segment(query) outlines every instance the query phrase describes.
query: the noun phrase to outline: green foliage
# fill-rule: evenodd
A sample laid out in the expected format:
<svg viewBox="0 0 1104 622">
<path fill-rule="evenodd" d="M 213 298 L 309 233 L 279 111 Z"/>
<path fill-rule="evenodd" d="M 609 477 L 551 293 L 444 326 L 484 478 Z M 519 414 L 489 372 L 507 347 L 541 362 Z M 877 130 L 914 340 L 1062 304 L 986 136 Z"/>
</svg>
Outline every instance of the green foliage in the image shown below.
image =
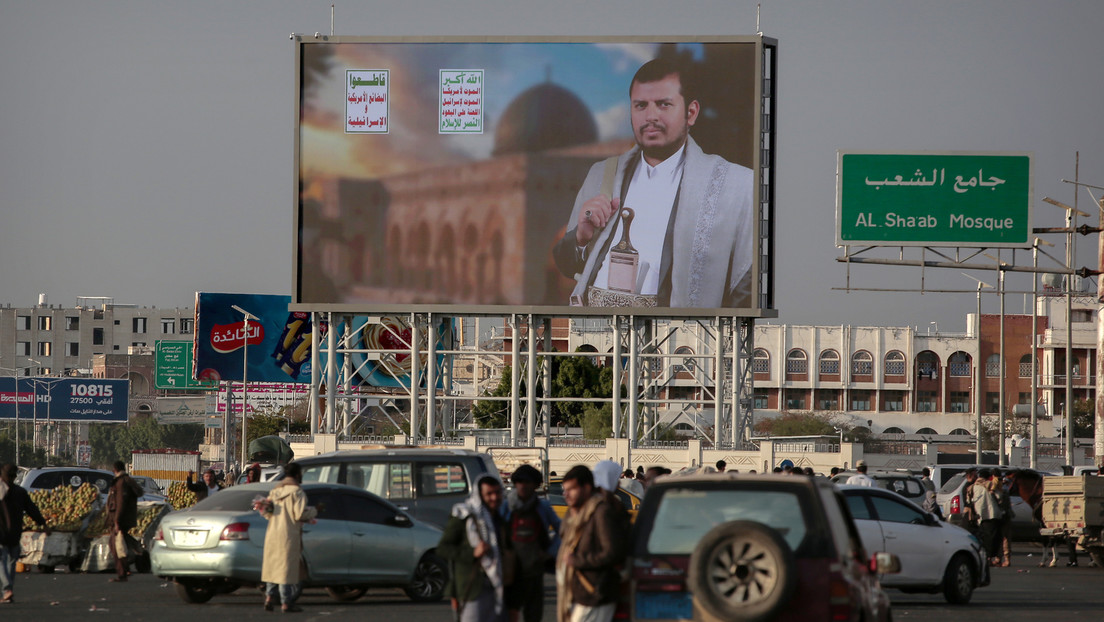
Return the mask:
<svg viewBox="0 0 1104 622">
<path fill-rule="evenodd" d="M 807 413 L 785 413 L 781 417 L 761 420 L 755 426 L 756 432 L 761 435 L 778 437 L 787 436 L 801 436 L 832 435 L 837 434 L 836 430 L 839 426 L 835 425 L 830 417 L 826 415 Z"/>
<path fill-rule="evenodd" d="M 1095 406 L 1093 400 L 1078 400 L 1074 402 L 1073 415 L 1073 430 L 1075 438 L 1091 438 L 1094 436 L 1095 412 Z"/>
<path fill-rule="evenodd" d="M 582 418 L 582 425 L 584 438 L 598 440 L 605 439 L 612 436 L 612 406 L 609 404 L 604 404 L 599 407 L 589 406 L 584 410 Z"/>
<path fill-rule="evenodd" d="M 92 467 L 108 467 L 116 460 L 128 461 L 133 450 L 170 448 L 196 451 L 203 438 L 203 424 L 162 425 L 150 416 L 135 417 L 127 425 L 111 424 L 91 424 L 89 431 L 89 442 L 92 448 Z"/>
<path fill-rule="evenodd" d="M 47 457 L 45 449 L 41 448 L 33 451 L 32 432 L 30 427 L 20 425 L 20 439 L 19 465 L 29 467 L 42 467 L 47 465 Z M 15 435 L 14 426 L 0 433 L 0 464 L 7 463 L 15 463 Z M 56 465 L 60 462 L 51 460 L 50 464 Z"/>
<path fill-rule="evenodd" d="M 473 420 L 480 428 L 503 428 L 508 425 L 509 417 L 509 403 L 505 401 L 487 400 L 479 400 L 474 403 L 472 409 Z M 502 375 L 498 384 L 492 391 L 483 393 L 487 397 L 506 397 L 510 396 L 511 377 L 512 371 L 511 366 L 507 365 L 503 369 Z"/>
</svg>

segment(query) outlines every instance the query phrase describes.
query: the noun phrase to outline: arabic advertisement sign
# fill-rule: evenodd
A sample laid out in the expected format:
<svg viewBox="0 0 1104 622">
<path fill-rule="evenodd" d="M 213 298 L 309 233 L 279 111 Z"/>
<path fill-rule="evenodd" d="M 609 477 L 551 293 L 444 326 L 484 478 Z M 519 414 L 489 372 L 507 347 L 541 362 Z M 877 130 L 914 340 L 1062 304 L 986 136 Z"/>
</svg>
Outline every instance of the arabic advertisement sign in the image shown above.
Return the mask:
<svg viewBox="0 0 1104 622">
<path fill-rule="evenodd" d="M 128 422 L 128 380 L 112 379 L 65 378 L 26 378 L 0 377 L 0 419 L 27 421 L 34 419 L 41 421 L 78 422 Z"/>
<path fill-rule="evenodd" d="M 608 314 L 612 306 L 647 315 L 712 316 L 720 315 L 771 316 L 771 256 L 759 250 L 760 227 L 773 213 L 773 184 L 758 181 L 773 168 L 774 95 L 771 91 L 776 42 L 759 36 L 647 40 L 611 37 L 590 41 L 493 40 L 484 37 L 461 40 L 295 36 L 297 70 L 295 264 L 292 310 L 373 312 Z M 664 162 L 682 172 L 658 187 L 636 173 Z"/>
<path fill-rule="evenodd" d="M 163 397 L 156 400 L 156 408 L 155 419 L 162 424 L 187 424 L 204 423 L 207 415 L 206 410 L 206 399 L 202 397 L 176 398 Z"/>
<path fill-rule="evenodd" d="M 158 340 L 155 344 L 155 389 L 191 389 L 200 390 L 217 388 L 217 382 L 198 382 L 193 376 L 194 369 L 193 356 L 194 341 L 176 341 Z"/>
<path fill-rule="evenodd" d="M 289 296 L 223 293 L 197 293 L 194 376 L 201 382 L 217 382 L 223 380 L 243 381 L 243 356 L 248 356 L 248 382 L 309 382 L 311 371 L 311 320 L 309 312 L 288 312 Z M 259 319 L 246 321 L 243 314 L 235 306 Z"/>
<path fill-rule="evenodd" d="M 893 246 L 953 246 L 1030 247 L 1033 183 L 1031 155 L 1023 153 L 944 153 L 880 154 L 839 152 L 838 157 L 837 186 L 837 246 L 863 244 Z"/>
</svg>

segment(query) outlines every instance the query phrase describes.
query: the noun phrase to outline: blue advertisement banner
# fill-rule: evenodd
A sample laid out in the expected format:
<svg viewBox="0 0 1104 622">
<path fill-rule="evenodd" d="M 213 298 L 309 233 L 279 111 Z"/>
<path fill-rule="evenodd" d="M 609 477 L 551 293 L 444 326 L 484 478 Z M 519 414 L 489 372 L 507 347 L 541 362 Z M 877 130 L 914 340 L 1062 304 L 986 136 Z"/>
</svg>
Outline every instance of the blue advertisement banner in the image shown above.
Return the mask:
<svg viewBox="0 0 1104 622">
<path fill-rule="evenodd" d="M 128 419 L 128 407 L 129 381 L 117 379 L 75 378 L 28 378 L 0 377 L 0 420 L 40 421 L 77 422 L 103 422 L 126 423 Z"/>
<path fill-rule="evenodd" d="M 288 312 L 291 296 L 229 293 L 197 293 L 194 368 L 194 377 L 199 381 L 243 381 L 243 348 L 248 359 L 246 381 L 251 382 L 309 382 L 311 373 L 311 318 L 308 312 Z M 246 320 L 242 310 L 259 319 Z M 322 328 L 325 335 L 326 326 L 323 322 Z"/>
</svg>

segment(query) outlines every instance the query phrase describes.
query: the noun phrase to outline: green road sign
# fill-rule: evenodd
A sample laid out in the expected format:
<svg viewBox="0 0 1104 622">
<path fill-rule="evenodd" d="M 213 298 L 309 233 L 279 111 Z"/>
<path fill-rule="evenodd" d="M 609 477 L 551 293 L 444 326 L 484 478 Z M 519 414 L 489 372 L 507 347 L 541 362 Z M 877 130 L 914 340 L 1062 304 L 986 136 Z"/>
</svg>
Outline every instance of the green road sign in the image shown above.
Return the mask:
<svg viewBox="0 0 1104 622">
<path fill-rule="evenodd" d="M 156 360 L 155 389 L 210 389 L 215 387 L 217 383 L 209 382 L 198 382 L 193 377 L 193 345 L 191 341 L 170 341 L 158 340 L 155 345 Z"/>
<path fill-rule="evenodd" d="M 883 154 L 839 152 L 837 175 L 837 245 L 1004 247 L 1030 247 L 1033 185 L 1031 155 L 1024 153 L 927 153 Z"/>
</svg>

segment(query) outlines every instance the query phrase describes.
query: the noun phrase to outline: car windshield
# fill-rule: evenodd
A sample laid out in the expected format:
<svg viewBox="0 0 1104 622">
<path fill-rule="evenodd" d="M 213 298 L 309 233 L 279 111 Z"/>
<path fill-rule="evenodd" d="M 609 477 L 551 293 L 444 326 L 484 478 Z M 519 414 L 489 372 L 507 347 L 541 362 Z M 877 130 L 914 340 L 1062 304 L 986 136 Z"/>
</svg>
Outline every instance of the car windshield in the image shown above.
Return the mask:
<svg viewBox="0 0 1104 622">
<path fill-rule="evenodd" d="M 942 493 L 953 493 L 962 484 L 965 479 L 965 472 L 954 475 L 951 479 L 949 479 L 939 492 Z"/>
<path fill-rule="evenodd" d="M 219 491 L 194 505 L 188 509 L 198 511 L 247 511 L 251 509 L 253 499 L 258 496 L 265 497 L 268 491 L 258 490 L 236 490 L 232 488 L 225 490 Z"/>
<path fill-rule="evenodd" d="M 691 554 L 697 544 L 706 533 L 718 524 L 736 520 L 749 520 L 765 524 L 777 530 L 791 548 L 796 550 L 805 537 L 808 530 L 799 499 L 793 492 L 750 490 L 687 489 L 673 488 L 665 493 L 658 507 L 647 543 L 647 551 L 652 554 Z"/>
</svg>

